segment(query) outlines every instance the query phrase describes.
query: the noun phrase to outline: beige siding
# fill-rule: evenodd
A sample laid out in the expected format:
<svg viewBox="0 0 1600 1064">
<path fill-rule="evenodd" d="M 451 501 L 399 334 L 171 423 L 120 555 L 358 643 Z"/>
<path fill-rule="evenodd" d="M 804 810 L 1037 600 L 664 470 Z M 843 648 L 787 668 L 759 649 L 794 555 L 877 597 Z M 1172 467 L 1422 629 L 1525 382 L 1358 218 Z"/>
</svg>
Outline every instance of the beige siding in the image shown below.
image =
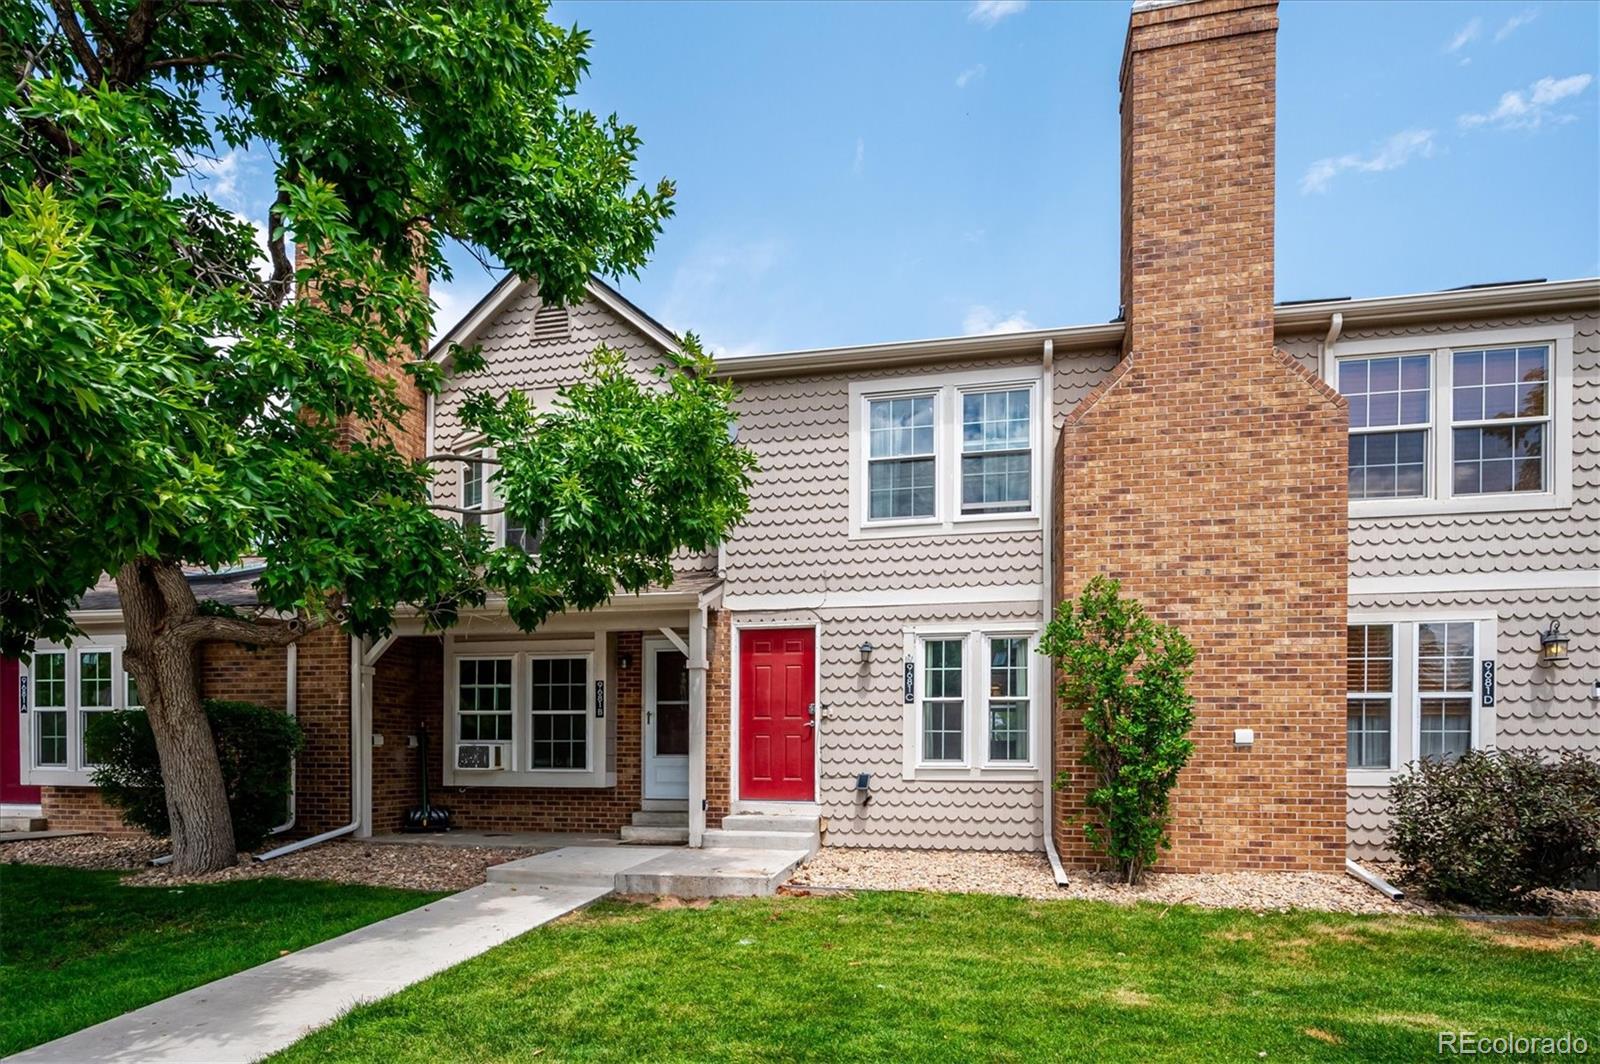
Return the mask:
<svg viewBox="0 0 1600 1064">
<path fill-rule="evenodd" d="M 849 385 L 854 381 L 890 381 L 897 377 L 987 367 L 1031 368 L 1037 361 L 1011 360 L 752 381 L 743 384 L 737 404 L 741 441 L 753 450 L 760 464 L 751 493 L 751 514 L 727 542 L 725 557 L 729 595 L 930 591 L 986 585 L 1018 585 L 1042 581 L 1040 531 L 910 536 L 851 540 L 849 524 Z M 1052 394 L 1055 422 L 1105 377 L 1117 360 L 1114 352 L 1059 358 Z"/>
<path fill-rule="evenodd" d="M 1497 617 L 1495 743 L 1498 748 L 1554 753 L 1569 749 L 1600 755 L 1600 702 L 1592 698 L 1592 686 L 1600 677 L 1600 587 L 1563 590 L 1437 595 L 1388 595 L 1351 597 L 1351 609 L 1493 612 Z M 1352 855 L 1381 856 L 1388 827 L 1386 787 L 1351 787 L 1348 796 L 1348 824 Z M 1564 666 L 1539 665 L 1540 634 L 1554 618 L 1571 636 L 1571 657 Z"/>
<path fill-rule="evenodd" d="M 1445 323 L 1396 329 L 1348 331 L 1345 340 L 1426 335 L 1475 328 L 1495 328 L 1569 321 L 1574 327 L 1573 505 L 1564 510 L 1354 520 L 1351 524 L 1351 577 L 1371 577 L 1503 572 L 1509 570 L 1592 570 L 1600 567 L 1600 316 L 1590 313 L 1537 318 Z"/>
<path fill-rule="evenodd" d="M 486 367 L 474 375 L 449 375 L 435 401 L 434 444 L 436 452 L 450 450 L 460 442 L 465 430 L 459 418 L 460 406 L 471 391 L 487 391 L 500 395 L 517 389 L 546 400 L 554 396 L 557 387 L 578 382 L 586 376 L 588 360 L 601 344 L 625 351 L 631 367 L 641 376 L 649 375 L 664 362 L 660 348 L 612 310 L 591 297 L 569 308 L 570 333 L 565 340 L 535 340 L 533 319 L 541 304 L 531 285 L 511 300 L 479 335 Z M 447 505 L 459 505 L 461 469 L 442 463 L 434 485 L 434 500 Z M 674 568 L 680 572 L 705 570 L 715 566 L 715 552 L 699 555 L 683 552 L 674 559 Z"/>
<path fill-rule="evenodd" d="M 888 608 L 734 614 L 734 625 L 773 624 L 819 625 L 817 701 L 825 708 L 819 730 L 821 768 L 817 784 L 819 804 L 828 824 L 827 842 L 834 845 L 1000 850 L 1042 850 L 1042 783 L 1038 780 L 940 782 L 903 779 L 903 682 L 901 649 L 907 628 L 932 624 L 984 626 L 1027 619 L 1036 623 L 1040 611 L 1036 602 L 909 610 Z M 859 803 L 852 792 L 857 773 L 872 773 L 870 803 Z M 859 646 L 868 640 L 877 648 L 869 664 L 863 664 Z"/>
</svg>

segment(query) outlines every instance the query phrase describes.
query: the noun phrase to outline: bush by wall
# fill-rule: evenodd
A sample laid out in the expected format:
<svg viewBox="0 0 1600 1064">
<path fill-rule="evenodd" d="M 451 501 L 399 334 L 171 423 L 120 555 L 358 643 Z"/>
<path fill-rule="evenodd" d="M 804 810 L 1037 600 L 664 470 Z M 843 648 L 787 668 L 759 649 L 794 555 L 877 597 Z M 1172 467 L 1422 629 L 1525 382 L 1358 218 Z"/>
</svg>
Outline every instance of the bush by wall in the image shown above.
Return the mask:
<svg viewBox="0 0 1600 1064">
<path fill-rule="evenodd" d="M 1092 843 L 1110 858 L 1115 869 L 1128 883 L 1137 883 L 1163 847 L 1169 847 L 1170 793 L 1194 748 L 1187 736 L 1193 722 L 1193 698 L 1185 690 L 1195 652 L 1183 633 L 1148 617 L 1139 603 L 1121 596 L 1119 581 L 1098 575 L 1086 585 L 1077 602 L 1063 601 L 1041 638 L 1041 651 L 1053 658 L 1060 675 L 1058 694 L 1067 709 L 1079 712 L 1086 737 L 1084 760 L 1095 771 L 1095 785 L 1087 797 L 1092 813 L 1084 828 Z M 1064 772 L 1056 779 L 1056 788 L 1063 789 L 1068 776 Z"/>
<path fill-rule="evenodd" d="M 1486 908 L 1529 908 L 1531 893 L 1541 888 L 1564 889 L 1600 869 L 1600 762 L 1571 751 L 1553 762 L 1533 753 L 1473 751 L 1449 762 L 1427 759 L 1413 764 L 1392 786 L 1393 815 L 1390 844 L 1403 866 L 1400 881 L 1430 897 Z"/>
<path fill-rule="evenodd" d="M 298 722 L 281 711 L 246 702 L 206 700 L 204 706 L 219 755 L 237 846 L 250 851 L 268 836 L 270 829 L 288 818 L 292 759 L 304 741 Z M 122 810 L 123 822 L 161 838 L 171 834 L 167 806 L 157 748 L 149 721 L 143 711 L 96 714 L 90 721 L 85 738 L 90 756 L 100 763 L 91 776 L 105 799 Z"/>
</svg>

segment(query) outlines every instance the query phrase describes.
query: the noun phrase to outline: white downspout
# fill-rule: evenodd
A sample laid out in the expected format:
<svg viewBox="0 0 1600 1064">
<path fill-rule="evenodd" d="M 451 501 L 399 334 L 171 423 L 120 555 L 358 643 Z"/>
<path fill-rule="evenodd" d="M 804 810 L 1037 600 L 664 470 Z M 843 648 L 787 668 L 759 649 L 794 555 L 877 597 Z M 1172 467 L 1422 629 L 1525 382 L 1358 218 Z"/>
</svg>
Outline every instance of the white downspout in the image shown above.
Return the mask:
<svg viewBox="0 0 1600 1064">
<path fill-rule="evenodd" d="M 352 636 L 350 640 L 350 717 L 349 722 L 350 752 L 351 804 L 352 822 L 312 837 L 287 844 L 256 856 L 256 860 L 263 862 L 308 848 L 341 836 L 353 833 L 361 826 L 360 793 L 360 732 L 361 712 L 364 700 L 364 686 L 363 639 Z"/>
<path fill-rule="evenodd" d="M 1041 535 L 1042 608 L 1047 623 L 1050 619 L 1055 605 L 1053 551 L 1055 545 L 1054 480 L 1055 445 L 1053 392 L 1054 376 L 1053 340 L 1047 338 L 1042 346 L 1041 422 L 1046 426 L 1041 467 L 1043 485 L 1041 495 L 1042 505 Z M 1044 719 L 1047 748 L 1053 755 L 1047 758 L 1042 793 L 1044 847 L 1057 886 L 1067 885 L 1068 879 L 1053 840 L 1054 704 L 1053 669 L 1045 671 L 1050 681 L 1046 693 Z"/>
<path fill-rule="evenodd" d="M 1343 322 L 1342 313 L 1336 312 L 1331 315 L 1329 328 L 1322 345 L 1322 376 L 1325 381 L 1332 383 L 1336 383 L 1334 371 L 1334 348 L 1342 333 Z"/>
<path fill-rule="evenodd" d="M 297 671 L 298 643 L 288 643 L 286 650 L 286 686 L 285 699 L 286 715 L 293 720 L 297 717 Z M 286 822 L 272 828 L 268 834 L 274 835 L 281 834 L 293 828 L 296 820 L 297 755 L 291 759 L 291 779 L 288 815 Z"/>
<path fill-rule="evenodd" d="M 706 687 L 708 664 L 707 651 L 708 601 L 702 596 L 690 625 L 687 661 L 689 680 L 689 847 L 701 848 L 706 827 L 706 738 L 707 730 Z"/>
</svg>

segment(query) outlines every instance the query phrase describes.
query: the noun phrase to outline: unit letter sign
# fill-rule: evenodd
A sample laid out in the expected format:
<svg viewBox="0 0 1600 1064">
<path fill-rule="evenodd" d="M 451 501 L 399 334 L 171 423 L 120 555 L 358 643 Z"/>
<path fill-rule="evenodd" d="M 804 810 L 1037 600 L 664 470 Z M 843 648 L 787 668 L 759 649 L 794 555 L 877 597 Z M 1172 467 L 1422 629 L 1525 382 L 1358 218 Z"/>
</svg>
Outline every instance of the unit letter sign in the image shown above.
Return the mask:
<svg viewBox="0 0 1600 1064">
<path fill-rule="evenodd" d="M 1495 705 L 1495 662 L 1491 660 L 1484 660 L 1481 667 L 1481 704 L 1485 707 L 1491 707 Z"/>
<path fill-rule="evenodd" d="M 909 659 L 904 663 L 904 704 L 912 704 L 915 700 L 915 662 Z"/>
<path fill-rule="evenodd" d="M 596 680 L 594 697 L 595 701 L 595 717 L 599 719 L 603 718 L 605 714 L 605 680 Z"/>
<path fill-rule="evenodd" d="M 19 678 L 19 711 L 24 714 L 28 712 L 29 677 L 23 676 Z"/>
</svg>

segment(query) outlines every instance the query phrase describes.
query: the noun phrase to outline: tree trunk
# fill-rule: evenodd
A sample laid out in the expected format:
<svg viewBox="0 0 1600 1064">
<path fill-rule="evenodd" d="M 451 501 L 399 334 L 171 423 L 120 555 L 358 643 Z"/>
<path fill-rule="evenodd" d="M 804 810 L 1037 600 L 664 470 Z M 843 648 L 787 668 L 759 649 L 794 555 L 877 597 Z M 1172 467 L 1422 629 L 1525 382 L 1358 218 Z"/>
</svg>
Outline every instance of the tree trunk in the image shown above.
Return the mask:
<svg viewBox="0 0 1600 1064">
<path fill-rule="evenodd" d="M 218 870 L 235 864 L 237 854 L 224 781 L 212 733 L 202 707 L 195 668 L 197 644 L 173 629 L 195 614 L 195 600 L 172 591 L 174 574 L 187 595 L 187 584 L 177 567 L 168 563 L 135 563 L 125 566 L 116 576 L 126 627 L 125 666 L 136 678 L 157 747 L 171 829 L 174 871 L 186 875 Z M 166 565 L 165 580 L 158 582 L 155 568 Z"/>
</svg>

